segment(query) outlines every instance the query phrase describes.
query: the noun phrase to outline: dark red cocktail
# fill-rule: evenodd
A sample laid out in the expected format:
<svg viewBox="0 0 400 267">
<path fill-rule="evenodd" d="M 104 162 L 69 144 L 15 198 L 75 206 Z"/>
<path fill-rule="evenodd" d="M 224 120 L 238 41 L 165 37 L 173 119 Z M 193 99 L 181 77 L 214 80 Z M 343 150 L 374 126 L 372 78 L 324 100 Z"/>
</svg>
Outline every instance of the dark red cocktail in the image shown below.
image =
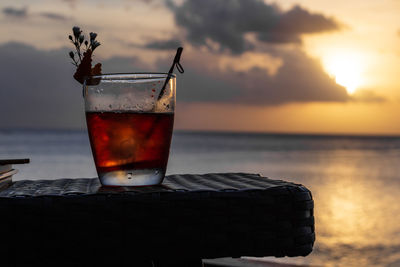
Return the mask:
<svg viewBox="0 0 400 267">
<path fill-rule="evenodd" d="M 161 183 L 166 171 L 173 128 L 175 99 L 175 77 L 173 76 L 169 81 L 165 91 L 160 96 L 160 92 L 167 76 L 166 74 L 114 74 L 98 76 L 99 83 L 94 85 L 85 85 L 85 103 L 87 126 L 93 155 L 99 177 L 102 184 L 110 186 L 137 186 L 152 185 Z"/>
<path fill-rule="evenodd" d="M 167 165 L 174 118 L 174 113 L 144 113 L 122 112 L 86 112 L 87 123 L 92 150 L 97 170 L 100 173 L 104 173 L 122 170 L 137 170 L 156 169 L 158 168 L 165 169 Z"/>
</svg>

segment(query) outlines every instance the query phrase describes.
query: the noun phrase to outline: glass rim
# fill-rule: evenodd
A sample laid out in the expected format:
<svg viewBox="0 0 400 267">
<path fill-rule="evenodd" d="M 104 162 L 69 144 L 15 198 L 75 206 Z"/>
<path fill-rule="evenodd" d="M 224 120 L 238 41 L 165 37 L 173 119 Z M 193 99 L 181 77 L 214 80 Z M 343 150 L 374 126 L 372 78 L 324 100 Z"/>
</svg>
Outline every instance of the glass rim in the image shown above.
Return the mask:
<svg viewBox="0 0 400 267">
<path fill-rule="evenodd" d="M 111 79 L 113 79 L 136 80 L 157 79 L 164 79 L 168 77 L 169 76 L 172 78 L 176 78 L 176 74 L 172 73 L 171 74 L 167 73 L 157 72 L 133 72 L 131 73 L 107 73 L 96 75 L 91 75 L 86 77 L 85 80 L 90 79 L 113 80 Z M 134 77 L 136 76 L 142 76 L 140 77 Z"/>
</svg>

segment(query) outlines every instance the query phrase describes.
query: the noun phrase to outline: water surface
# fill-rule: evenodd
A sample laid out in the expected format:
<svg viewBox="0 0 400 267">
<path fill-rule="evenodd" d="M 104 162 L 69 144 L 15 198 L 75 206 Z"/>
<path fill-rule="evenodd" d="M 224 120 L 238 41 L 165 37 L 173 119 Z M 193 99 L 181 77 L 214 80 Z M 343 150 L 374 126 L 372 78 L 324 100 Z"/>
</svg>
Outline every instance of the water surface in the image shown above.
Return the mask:
<svg viewBox="0 0 400 267">
<path fill-rule="evenodd" d="M 365 137 L 298 135 L 239 134 L 229 133 L 176 132 L 173 139 L 168 173 L 246 172 L 262 174 L 271 178 L 284 179 L 303 184 L 312 191 L 315 202 L 315 209 L 317 240 L 314 252 L 305 258 L 283 258 L 276 261 L 284 262 L 330 266 L 400 266 L 400 137 Z M 0 132 L 0 158 L 31 157 L 31 164 L 19 167 L 20 172 L 13 180 L 28 179 L 53 179 L 67 177 L 97 177 L 86 132 L 76 131 L 4 131 Z"/>
</svg>

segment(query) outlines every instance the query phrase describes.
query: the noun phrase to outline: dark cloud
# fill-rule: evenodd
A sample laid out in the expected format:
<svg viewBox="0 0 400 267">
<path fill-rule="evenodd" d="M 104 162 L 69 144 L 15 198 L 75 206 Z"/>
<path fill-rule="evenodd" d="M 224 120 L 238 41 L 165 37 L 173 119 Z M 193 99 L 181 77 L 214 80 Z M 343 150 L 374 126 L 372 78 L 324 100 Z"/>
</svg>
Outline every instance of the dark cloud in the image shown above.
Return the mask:
<svg viewBox="0 0 400 267">
<path fill-rule="evenodd" d="M 18 127 L 41 128 L 45 127 L 68 128 L 75 127 L 84 125 L 82 93 L 79 84 L 72 79 L 73 67 L 69 62 L 67 54 L 68 50 L 64 49 L 52 51 L 41 51 L 29 46 L 18 43 L 8 43 L 0 46 L 0 79 L 2 82 L 2 87 L 0 91 L 0 99 L 4 100 L 0 106 L 0 114 L 2 114 L 0 122 L 0 127 Z"/>
<path fill-rule="evenodd" d="M 219 65 L 212 61 L 212 57 L 208 58 L 201 58 L 202 55 L 191 57 L 187 57 L 183 56 L 182 62 L 185 69 L 185 74 L 179 75 L 178 88 L 178 100 L 188 102 L 224 102 L 237 103 L 251 105 L 276 105 L 294 102 L 345 102 L 351 100 L 345 88 L 335 83 L 335 81 L 324 72 L 319 61 L 311 58 L 298 49 L 290 51 L 276 49 L 274 56 L 278 56 L 283 59 L 283 64 L 279 69 L 275 75 L 268 75 L 267 70 L 259 67 L 255 67 L 245 72 L 232 69 L 223 70 L 214 68 L 207 70 L 207 66 Z M 163 67 L 159 68 L 166 68 L 168 62 L 165 62 Z M 199 65 L 205 66 L 199 70 Z"/>
<path fill-rule="evenodd" d="M 169 39 L 171 40 L 166 40 L 154 41 L 150 42 L 145 45 L 145 48 L 151 49 L 162 50 L 173 50 L 181 46 L 181 42 L 179 40 L 175 39 Z"/>
<path fill-rule="evenodd" d="M 26 7 L 22 8 L 6 7 L 2 9 L 3 14 L 8 15 L 6 16 L 11 16 L 21 18 L 27 17 L 27 9 Z"/>
<path fill-rule="evenodd" d="M 173 10 L 176 23 L 187 31 L 187 40 L 195 45 L 208 45 L 208 41 L 210 40 L 220 45 L 221 50 L 228 49 L 234 53 L 241 53 L 252 48 L 252 44 L 246 41 L 245 34 L 250 33 L 255 33 L 259 41 L 273 43 L 299 43 L 302 34 L 306 34 L 317 33 L 336 30 L 340 29 L 339 24 L 333 19 L 320 14 L 311 13 L 298 5 L 287 11 L 280 10 L 276 5 L 264 3 L 262 0 L 205 0 L 201 1 L 193 0 L 186 0 L 180 5 L 176 5 L 171 1 L 167 1 L 167 5 Z"/>
<path fill-rule="evenodd" d="M 69 49 L 65 48 L 51 51 L 38 50 L 31 46 L 19 43 L 8 43 L 0 45 L 0 79 L 2 83 L 0 90 L 0 97 L 2 101 L 0 107 L 0 128 L 20 127 L 25 128 L 81 128 L 85 126 L 84 109 L 84 104 L 82 96 L 82 86 L 72 78 L 74 66 L 69 63 L 70 59 L 68 55 Z M 135 59 L 123 58 L 113 58 L 102 62 L 105 72 L 134 71 L 144 71 L 137 66 L 139 61 Z"/>
<path fill-rule="evenodd" d="M 247 71 L 238 71 L 233 68 L 221 69 L 209 67 L 219 65 L 214 56 L 205 57 L 204 54 L 183 55 L 182 62 L 186 72 L 182 75 L 178 75 L 178 90 L 177 97 L 179 101 L 192 102 L 236 103 L 246 105 L 268 106 L 292 103 L 323 102 L 348 102 L 352 101 L 363 102 L 382 102 L 387 100 L 371 90 L 360 90 L 350 96 L 344 87 L 336 83 L 324 70 L 319 60 L 310 57 L 298 48 L 290 50 L 275 48 L 269 51 L 275 57 L 282 58 L 283 64 L 274 75 L 267 74 L 269 70 L 255 66 Z M 166 69 L 168 62 L 160 62 L 159 69 Z"/>
<path fill-rule="evenodd" d="M 45 18 L 51 19 L 53 20 L 57 20 L 64 21 L 69 19 L 69 18 L 61 14 L 49 12 L 43 12 L 39 14 L 41 16 Z"/>
<path fill-rule="evenodd" d="M 185 74 L 178 74 L 177 88 L 177 98 L 180 103 L 201 102 L 228 103 L 239 103 L 243 105 L 255 105 L 262 106 L 288 103 L 317 101 L 321 102 L 372 101 L 383 101 L 380 97 L 369 92 L 352 97 L 348 96 L 345 89 L 334 82 L 323 70 L 319 62 L 307 56 L 299 49 L 289 50 L 276 49 L 269 52 L 282 59 L 283 63 L 275 75 L 269 75 L 265 69 L 255 67 L 245 72 L 235 70 L 231 68 L 225 69 L 214 68 L 218 65 L 218 59 L 212 54 L 202 54 L 188 50 L 183 53 L 182 63 L 185 69 Z M 84 108 L 80 85 L 72 77 L 75 67 L 69 64 L 68 49 L 60 49 L 52 51 L 43 51 L 30 46 L 19 43 L 7 43 L 0 46 L 0 79 L 2 83 L 0 91 L 0 99 L 4 100 L 0 106 L 0 127 L 59 128 L 71 128 L 84 127 Z M 137 58 L 119 57 L 115 57 L 102 61 L 104 73 L 113 72 L 128 72 L 165 71 L 169 68 L 171 58 L 159 61 L 155 67 L 151 68 Z"/>
</svg>

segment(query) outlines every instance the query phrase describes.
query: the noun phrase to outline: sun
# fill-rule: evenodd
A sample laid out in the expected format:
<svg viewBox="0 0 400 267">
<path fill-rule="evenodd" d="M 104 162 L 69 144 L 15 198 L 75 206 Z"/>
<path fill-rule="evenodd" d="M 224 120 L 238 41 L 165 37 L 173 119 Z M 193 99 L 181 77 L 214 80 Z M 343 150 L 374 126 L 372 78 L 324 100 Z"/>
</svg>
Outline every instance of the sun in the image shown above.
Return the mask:
<svg viewBox="0 0 400 267">
<path fill-rule="evenodd" d="M 362 76 L 364 69 L 364 64 L 363 59 L 361 55 L 356 53 L 342 52 L 338 52 L 336 53 L 331 53 L 325 57 L 323 57 L 323 63 L 325 68 L 329 75 L 334 78 L 337 84 L 344 86 L 349 94 L 353 93 L 362 85 L 364 81 Z"/>
</svg>

